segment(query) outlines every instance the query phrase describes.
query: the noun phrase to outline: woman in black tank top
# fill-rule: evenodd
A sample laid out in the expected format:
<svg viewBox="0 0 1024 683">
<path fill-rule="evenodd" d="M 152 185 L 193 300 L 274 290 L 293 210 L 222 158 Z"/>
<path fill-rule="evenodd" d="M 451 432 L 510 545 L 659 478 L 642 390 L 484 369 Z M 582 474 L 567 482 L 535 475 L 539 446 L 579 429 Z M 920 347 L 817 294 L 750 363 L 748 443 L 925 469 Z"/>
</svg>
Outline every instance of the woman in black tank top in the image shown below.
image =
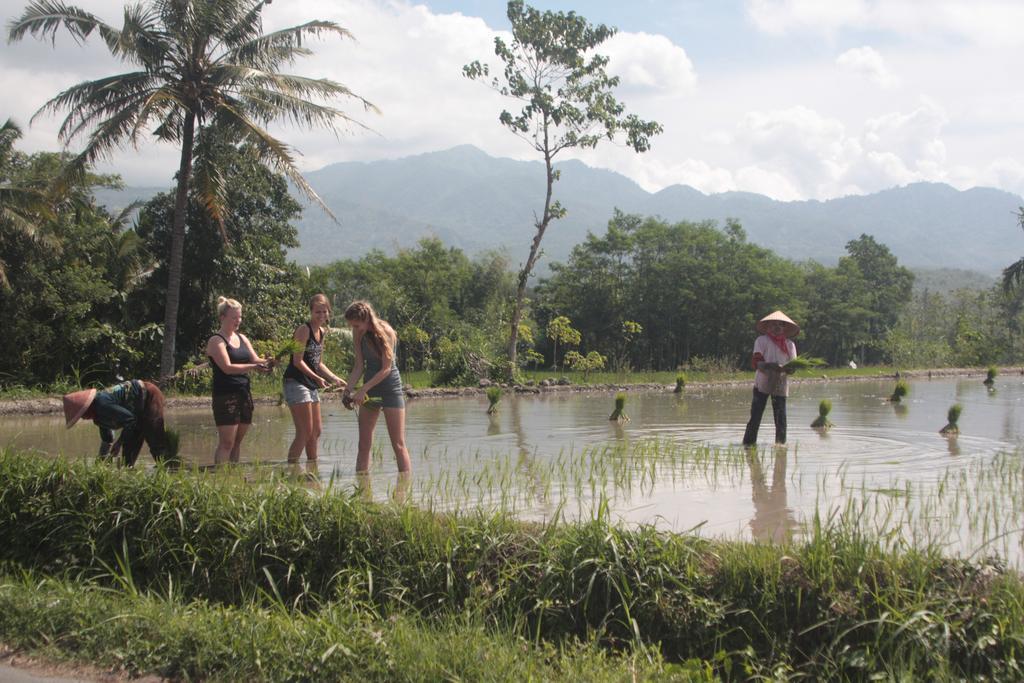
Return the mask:
<svg viewBox="0 0 1024 683">
<path fill-rule="evenodd" d="M 318 456 L 318 440 L 322 430 L 319 389 L 327 388 L 329 379 L 331 385 L 345 386 L 345 381 L 332 372 L 322 361 L 323 341 L 331 310 L 329 301 L 324 294 L 316 294 L 310 301 L 310 320 L 296 328 L 293 337 L 303 345 L 303 350 L 292 355 L 290 362 L 284 373 L 284 392 L 295 426 L 295 435 L 288 452 L 288 463 L 298 463 L 302 450 L 306 451 L 307 463 L 316 463 Z"/>
<path fill-rule="evenodd" d="M 268 361 L 258 356 L 247 338 L 238 332 L 242 318 L 242 307 L 236 300 L 220 297 L 218 301 L 220 328 L 207 342 L 206 351 L 213 369 L 213 407 L 219 438 L 214 457 L 215 465 L 227 462 L 238 462 L 240 458 L 240 444 L 252 422 L 253 404 L 248 373 L 252 371 L 270 372 Z"/>
</svg>

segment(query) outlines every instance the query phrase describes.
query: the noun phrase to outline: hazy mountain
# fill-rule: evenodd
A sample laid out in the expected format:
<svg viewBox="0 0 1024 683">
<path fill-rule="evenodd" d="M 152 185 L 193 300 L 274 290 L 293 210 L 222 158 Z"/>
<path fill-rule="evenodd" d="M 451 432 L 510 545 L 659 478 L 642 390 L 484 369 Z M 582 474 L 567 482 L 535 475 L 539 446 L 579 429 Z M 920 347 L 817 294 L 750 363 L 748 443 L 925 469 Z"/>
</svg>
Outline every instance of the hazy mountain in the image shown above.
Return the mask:
<svg viewBox="0 0 1024 683">
<path fill-rule="evenodd" d="M 567 217 L 553 224 L 544 239 L 545 260 L 564 260 L 573 246 L 583 240 L 588 231 L 601 234 L 616 207 L 626 212 L 660 216 L 668 221 L 713 219 L 723 225 L 727 218 L 739 219 L 750 240 L 795 260 L 814 259 L 830 264 L 845 253 L 845 243 L 866 232 L 891 248 L 903 264 L 917 268 L 953 268 L 994 274 L 1024 252 L 1024 234 L 1017 225 L 1016 212 L 1024 202 L 1020 196 L 994 189 L 978 188 L 961 191 L 944 184 L 920 183 L 863 196 L 853 196 L 824 201 L 781 202 L 753 193 L 735 192 L 707 195 L 687 186 L 672 186 L 652 195 L 624 176 L 571 161 L 557 164 L 563 175 L 556 185 L 556 197 L 568 211 Z M 299 224 L 301 246 L 294 254 L 299 262 L 321 263 L 379 248 L 390 250 L 395 245 L 412 245 L 424 235 L 434 235 L 471 253 L 488 248 L 505 248 L 516 264 L 525 257 L 533 231 L 533 215 L 540 210 L 544 191 L 543 164 L 494 158 L 469 145 L 391 161 L 334 164 L 306 176 L 339 219 L 339 226 L 314 207 L 308 208 Z"/>
<path fill-rule="evenodd" d="M 562 173 L 554 194 L 568 211 L 567 217 L 552 224 L 544 240 L 544 263 L 567 258 L 570 248 L 584 239 L 588 231 L 601 234 L 614 210 L 658 216 L 669 221 L 739 219 L 750 240 L 795 260 L 814 259 L 830 265 L 845 252 L 845 243 L 865 232 L 888 246 L 903 264 L 917 269 L 951 268 L 993 275 L 1024 253 L 1024 237 L 1015 214 L 1024 201 L 1019 195 L 984 187 L 961 191 L 944 184 L 920 183 L 863 196 L 852 196 L 823 201 L 780 202 L 758 194 L 739 192 L 706 195 L 690 187 L 675 185 L 652 194 L 618 173 L 591 168 L 576 160 L 557 164 Z M 307 174 L 308 180 L 339 219 L 337 224 L 316 207 L 308 206 L 298 224 L 301 246 L 292 253 L 299 263 L 312 264 L 359 256 L 375 247 L 390 252 L 399 246 L 411 246 L 428 234 L 473 254 L 486 249 L 504 249 L 515 265 L 525 259 L 534 231 L 534 213 L 540 211 L 545 189 L 543 164 L 491 157 L 470 145 L 452 149 L 394 160 L 338 163 Z"/>
</svg>

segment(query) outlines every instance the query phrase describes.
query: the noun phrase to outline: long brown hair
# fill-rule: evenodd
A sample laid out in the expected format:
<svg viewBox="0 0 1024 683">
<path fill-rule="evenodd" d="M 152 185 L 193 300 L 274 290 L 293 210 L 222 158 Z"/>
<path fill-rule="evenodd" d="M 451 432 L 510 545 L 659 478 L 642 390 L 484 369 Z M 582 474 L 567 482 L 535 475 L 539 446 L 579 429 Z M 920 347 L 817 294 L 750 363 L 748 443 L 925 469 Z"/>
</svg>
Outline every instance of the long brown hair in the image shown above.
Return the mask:
<svg viewBox="0 0 1024 683">
<path fill-rule="evenodd" d="M 360 300 L 349 305 L 344 314 L 344 318 L 348 321 L 358 321 L 367 323 L 366 334 L 371 345 L 382 360 L 393 361 L 393 352 L 385 331 L 391 327 L 387 322 L 377 317 L 376 313 L 369 302 Z"/>
</svg>

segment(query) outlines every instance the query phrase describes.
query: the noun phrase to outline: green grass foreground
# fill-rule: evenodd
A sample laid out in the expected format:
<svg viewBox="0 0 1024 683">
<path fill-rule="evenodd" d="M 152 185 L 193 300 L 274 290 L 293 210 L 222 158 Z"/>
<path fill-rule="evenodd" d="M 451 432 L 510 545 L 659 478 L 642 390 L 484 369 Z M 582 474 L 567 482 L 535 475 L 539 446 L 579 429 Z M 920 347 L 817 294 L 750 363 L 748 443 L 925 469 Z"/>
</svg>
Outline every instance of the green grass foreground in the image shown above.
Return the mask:
<svg viewBox="0 0 1024 683">
<path fill-rule="evenodd" d="M 0 604 L 0 639 L 32 648 L 39 645 L 140 671 L 159 671 L 194 679 L 240 671 L 242 678 L 277 680 L 324 679 L 309 666 L 364 666 L 369 678 L 556 679 L 706 679 L 710 672 L 727 679 L 807 677 L 834 680 L 881 678 L 1020 680 L 1024 627 L 1024 584 L 996 562 L 944 559 L 935 548 L 892 550 L 855 530 L 818 523 L 805 541 L 788 547 L 721 541 L 611 525 L 604 517 L 582 524 L 527 525 L 501 515 L 434 515 L 404 506 L 378 506 L 336 493 L 316 494 L 282 480 L 251 486 L 230 475 L 119 470 L 104 464 L 45 460 L 8 451 L 0 454 L 0 557 L 7 569 Z M 428 658 L 433 676 L 420 677 L 412 655 Z M 340 668 L 336 676 L 360 678 L 364 669 Z M 130 636 L 131 624 L 149 624 L 145 635 Z M 506 663 L 520 657 L 522 669 Z M 35 578 L 13 579 L 19 571 Z"/>
</svg>

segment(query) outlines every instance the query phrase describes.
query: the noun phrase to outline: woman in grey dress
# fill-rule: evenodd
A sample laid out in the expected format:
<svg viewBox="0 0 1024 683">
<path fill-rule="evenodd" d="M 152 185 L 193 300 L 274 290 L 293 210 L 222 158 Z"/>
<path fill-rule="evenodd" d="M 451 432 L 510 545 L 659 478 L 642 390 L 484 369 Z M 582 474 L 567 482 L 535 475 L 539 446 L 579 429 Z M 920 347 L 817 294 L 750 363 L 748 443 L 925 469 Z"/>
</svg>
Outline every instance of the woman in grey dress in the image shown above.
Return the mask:
<svg viewBox="0 0 1024 683">
<path fill-rule="evenodd" d="M 397 344 L 397 334 L 387 322 L 379 318 L 370 304 L 364 301 L 356 301 L 347 308 L 343 316 L 353 330 L 355 361 L 342 399 L 348 408 L 358 407 L 359 441 L 356 468 L 357 473 L 368 473 L 374 432 L 379 415 L 383 411 L 389 436 L 394 452 L 399 473 L 411 473 L 411 459 L 405 443 L 405 418 L 404 395 L 401 378 L 395 362 L 395 351 Z M 380 399 L 380 406 L 363 405 L 368 397 Z M 361 376 L 364 382 L 357 391 L 352 391 Z"/>
</svg>

